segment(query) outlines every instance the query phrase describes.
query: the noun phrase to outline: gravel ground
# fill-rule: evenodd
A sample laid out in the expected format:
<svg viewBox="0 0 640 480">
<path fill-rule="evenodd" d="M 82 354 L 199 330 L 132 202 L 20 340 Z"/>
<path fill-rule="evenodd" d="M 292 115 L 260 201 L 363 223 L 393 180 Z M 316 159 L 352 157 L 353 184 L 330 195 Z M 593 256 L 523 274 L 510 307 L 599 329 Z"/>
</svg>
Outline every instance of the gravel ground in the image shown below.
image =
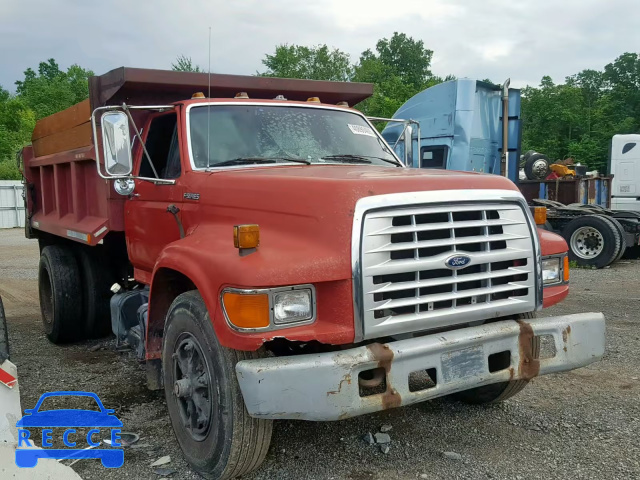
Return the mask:
<svg viewBox="0 0 640 480">
<path fill-rule="evenodd" d="M 271 449 L 263 466 L 246 479 L 435 479 L 439 478 L 494 479 L 640 478 L 640 358 L 637 353 L 640 339 L 640 320 L 636 313 L 640 303 L 640 261 L 622 261 L 607 270 L 572 269 L 572 291 L 567 301 L 543 312 L 544 316 L 602 310 L 607 318 L 607 353 L 601 362 L 573 372 L 536 378 L 520 395 L 499 405 L 473 406 L 445 401 L 435 401 L 334 423 L 276 421 Z M 31 408 L 42 393 L 51 390 L 88 390 L 96 392 L 124 423 L 124 430 L 139 433 L 138 447 L 125 450 L 125 465 L 119 470 L 105 470 L 95 460 L 83 460 L 72 467 L 86 479 L 159 478 L 149 465 L 161 456 L 171 455 L 171 463 L 165 466 L 177 471 L 170 478 L 200 478 L 187 467 L 172 433 L 162 393 L 146 391 L 144 369 L 128 353 L 116 353 L 111 342 L 89 342 L 61 347 L 48 343 L 41 330 L 36 281 L 38 257 L 37 244 L 23 239 L 21 230 L 0 230 L 0 291 L 8 318 L 13 361 L 19 368 L 23 408 Z M 369 445 L 361 438 L 369 432 L 377 433 L 382 425 L 391 426 L 389 452 L 384 454 L 377 445 Z"/>
</svg>

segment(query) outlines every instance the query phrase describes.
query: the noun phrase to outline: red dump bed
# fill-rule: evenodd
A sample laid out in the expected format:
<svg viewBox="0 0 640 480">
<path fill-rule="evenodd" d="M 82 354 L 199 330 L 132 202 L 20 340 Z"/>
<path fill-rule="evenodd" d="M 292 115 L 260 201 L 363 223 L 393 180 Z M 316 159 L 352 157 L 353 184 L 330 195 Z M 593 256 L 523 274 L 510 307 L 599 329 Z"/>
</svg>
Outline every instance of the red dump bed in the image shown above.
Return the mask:
<svg viewBox="0 0 640 480">
<path fill-rule="evenodd" d="M 102 179 L 97 174 L 90 116 L 95 108 L 106 105 L 161 105 L 188 99 L 196 92 L 207 93 L 210 88 L 212 98 L 231 98 L 241 91 L 256 99 L 270 99 L 282 94 L 289 100 L 305 100 L 312 96 L 320 97 L 324 103 L 333 104 L 343 101 L 353 105 L 369 97 L 373 92 L 372 84 L 321 81 L 215 74 L 127 68 L 122 67 L 89 79 L 90 98 L 67 109 L 38 121 L 32 136 L 32 145 L 23 150 L 25 177 L 28 183 L 27 210 L 32 228 L 85 243 L 96 245 L 109 231 L 124 231 L 123 209 L 125 198 L 114 192 L 110 181 Z M 138 111 L 134 116 L 139 127 L 144 123 L 146 112 Z"/>
</svg>

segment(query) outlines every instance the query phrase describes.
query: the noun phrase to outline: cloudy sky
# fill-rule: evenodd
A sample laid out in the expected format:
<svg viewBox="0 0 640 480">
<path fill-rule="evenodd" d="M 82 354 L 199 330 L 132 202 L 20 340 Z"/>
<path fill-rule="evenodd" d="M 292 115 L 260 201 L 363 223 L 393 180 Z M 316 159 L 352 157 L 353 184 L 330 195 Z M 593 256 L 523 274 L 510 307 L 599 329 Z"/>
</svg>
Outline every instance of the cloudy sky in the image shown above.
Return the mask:
<svg viewBox="0 0 640 480">
<path fill-rule="evenodd" d="M 399 31 L 421 40 L 434 52 L 432 67 L 434 73 L 443 76 L 450 73 L 460 77 L 489 78 L 498 83 L 511 76 L 513 86 L 537 85 L 542 75 L 550 75 L 557 81 L 586 68 L 600 69 L 624 51 L 640 51 L 640 13 L 637 0 L 408 0 L 383 2 L 379 0 L 148 0 L 112 0 L 105 2 L 90 0 L 0 0 L 0 85 L 11 90 L 26 68 L 52 57 L 64 68 L 76 63 L 99 74 L 123 65 L 150 68 L 168 68 L 178 55 L 185 54 L 206 69 L 208 61 L 208 26 L 212 27 L 212 72 L 250 74 L 263 69 L 261 62 L 265 54 L 273 52 L 275 45 L 285 43 L 307 45 L 327 44 L 347 52 L 355 61 L 363 50 L 374 47 L 377 40 Z"/>
</svg>

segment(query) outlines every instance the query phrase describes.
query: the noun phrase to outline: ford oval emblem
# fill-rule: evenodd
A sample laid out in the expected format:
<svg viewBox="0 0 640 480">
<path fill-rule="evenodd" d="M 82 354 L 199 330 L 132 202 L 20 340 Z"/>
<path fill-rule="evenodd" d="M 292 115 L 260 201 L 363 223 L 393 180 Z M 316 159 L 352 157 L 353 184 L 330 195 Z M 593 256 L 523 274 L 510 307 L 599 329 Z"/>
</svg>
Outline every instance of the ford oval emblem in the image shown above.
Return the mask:
<svg viewBox="0 0 640 480">
<path fill-rule="evenodd" d="M 461 254 L 460 255 L 450 256 L 445 262 L 446 266 L 450 269 L 454 270 L 463 268 L 467 266 L 471 262 L 471 258 L 467 255 Z"/>
</svg>

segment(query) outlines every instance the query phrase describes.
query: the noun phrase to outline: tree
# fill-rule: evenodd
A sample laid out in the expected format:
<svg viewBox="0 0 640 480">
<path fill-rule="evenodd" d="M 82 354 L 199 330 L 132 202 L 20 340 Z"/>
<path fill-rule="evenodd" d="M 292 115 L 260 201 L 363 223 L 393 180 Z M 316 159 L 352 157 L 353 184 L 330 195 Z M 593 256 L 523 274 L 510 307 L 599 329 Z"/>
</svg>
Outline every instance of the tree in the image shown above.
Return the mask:
<svg viewBox="0 0 640 480">
<path fill-rule="evenodd" d="M 262 61 L 267 70 L 257 75 L 272 77 L 340 81 L 350 81 L 353 75 L 353 68 L 351 64 L 349 55 L 337 49 L 331 49 L 326 45 L 311 47 L 284 44 L 276 46 L 275 54 L 271 55 L 267 54 Z"/>
<path fill-rule="evenodd" d="M 355 106 L 365 113 L 374 116 L 387 117 L 393 115 L 406 100 L 423 89 L 444 81 L 440 78 L 432 75 L 430 68 L 433 52 L 425 48 L 423 42 L 396 32 L 390 39 L 384 38 L 377 42 L 375 51 L 368 49 L 361 54 L 359 61 L 355 66 L 351 63 L 349 55 L 337 49 L 332 49 L 325 45 L 310 47 L 295 45 L 278 45 L 274 54 L 268 54 L 262 61 L 267 70 L 257 75 L 278 77 L 322 80 L 367 82 L 375 84 L 373 97 Z"/>
<path fill-rule="evenodd" d="M 24 73 L 24 80 L 16 82 L 17 96 L 31 109 L 35 112 L 36 119 L 43 118 L 73 105 L 88 98 L 88 78 L 93 75 L 92 71 L 84 69 L 77 65 L 73 65 L 65 72 L 61 70 L 53 58 L 45 62 L 40 62 L 37 73 L 29 67 Z"/>
<path fill-rule="evenodd" d="M 192 59 L 184 55 L 177 56 L 176 62 L 171 64 L 171 67 L 173 71 L 193 72 L 200 73 L 205 71 L 201 67 L 193 63 Z"/>
<path fill-rule="evenodd" d="M 15 162 L 15 156 L 18 150 L 29 143 L 36 120 L 57 112 L 88 98 L 88 77 L 94 73 L 77 65 L 73 65 L 63 72 L 53 58 L 39 64 L 37 72 L 29 67 L 24 73 L 24 79 L 16 82 L 16 94 L 12 95 L 7 91 L 0 88 L 0 179 L 16 179 L 20 178 Z"/>
<path fill-rule="evenodd" d="M 560 84 L 556 85 L 550 77 L 544 76 L 538 88 L 526 87 L 523 91 L 522 105 L 523 133 L 523 151 L 533 149 L 545 153 L 552 160 L 563 159 L 570 155 L 568 145 L 579 140 L 585 131 L 584 101 L 582 93 L 579 87 L 568 84 Z"/>
<path fill-rule="evenodd" d="M 402 83 L 415 89 L 421 89 L 433 76 L 430 69 L 433 51 L 425 48 L 422 40 L 417 41 L 403 33 L 394 32 L 391 39 L 383 38 L 377 42 L 375 54 L 368 50 L 362 53 L 361 59 L 376 60 L 386 67 L 385 72 L 387 76 L 400 77 Z"/>
<path fill-rule="evenodd" d="M 0 180 L 16 180 L 21 178 L 15 162 L 15 156 L 18 150 L 29 142 L 33 128 L 35 125 L 35 116 L 32 110 L 29 109 L 20 98 L 10 95 L 8 91 L 0 88 Z"/>
<path fill-rule="evenodd" d="M 374 95 L 357 106 L 357 107 L 370 116 L 389 117 L 393 115 L 407 99 L 425 89 L 443 81 L 441 78 L 433 76 L 430 67 L 433 52 L 425 48 L 423 43 L 405 35 L 395 32 L 391 39 L 384 38 L 378 41 L 375 53 L 369 49 L 363 52 L 354 70 L 354 81 L 374 83 Z"/>
</svg>

